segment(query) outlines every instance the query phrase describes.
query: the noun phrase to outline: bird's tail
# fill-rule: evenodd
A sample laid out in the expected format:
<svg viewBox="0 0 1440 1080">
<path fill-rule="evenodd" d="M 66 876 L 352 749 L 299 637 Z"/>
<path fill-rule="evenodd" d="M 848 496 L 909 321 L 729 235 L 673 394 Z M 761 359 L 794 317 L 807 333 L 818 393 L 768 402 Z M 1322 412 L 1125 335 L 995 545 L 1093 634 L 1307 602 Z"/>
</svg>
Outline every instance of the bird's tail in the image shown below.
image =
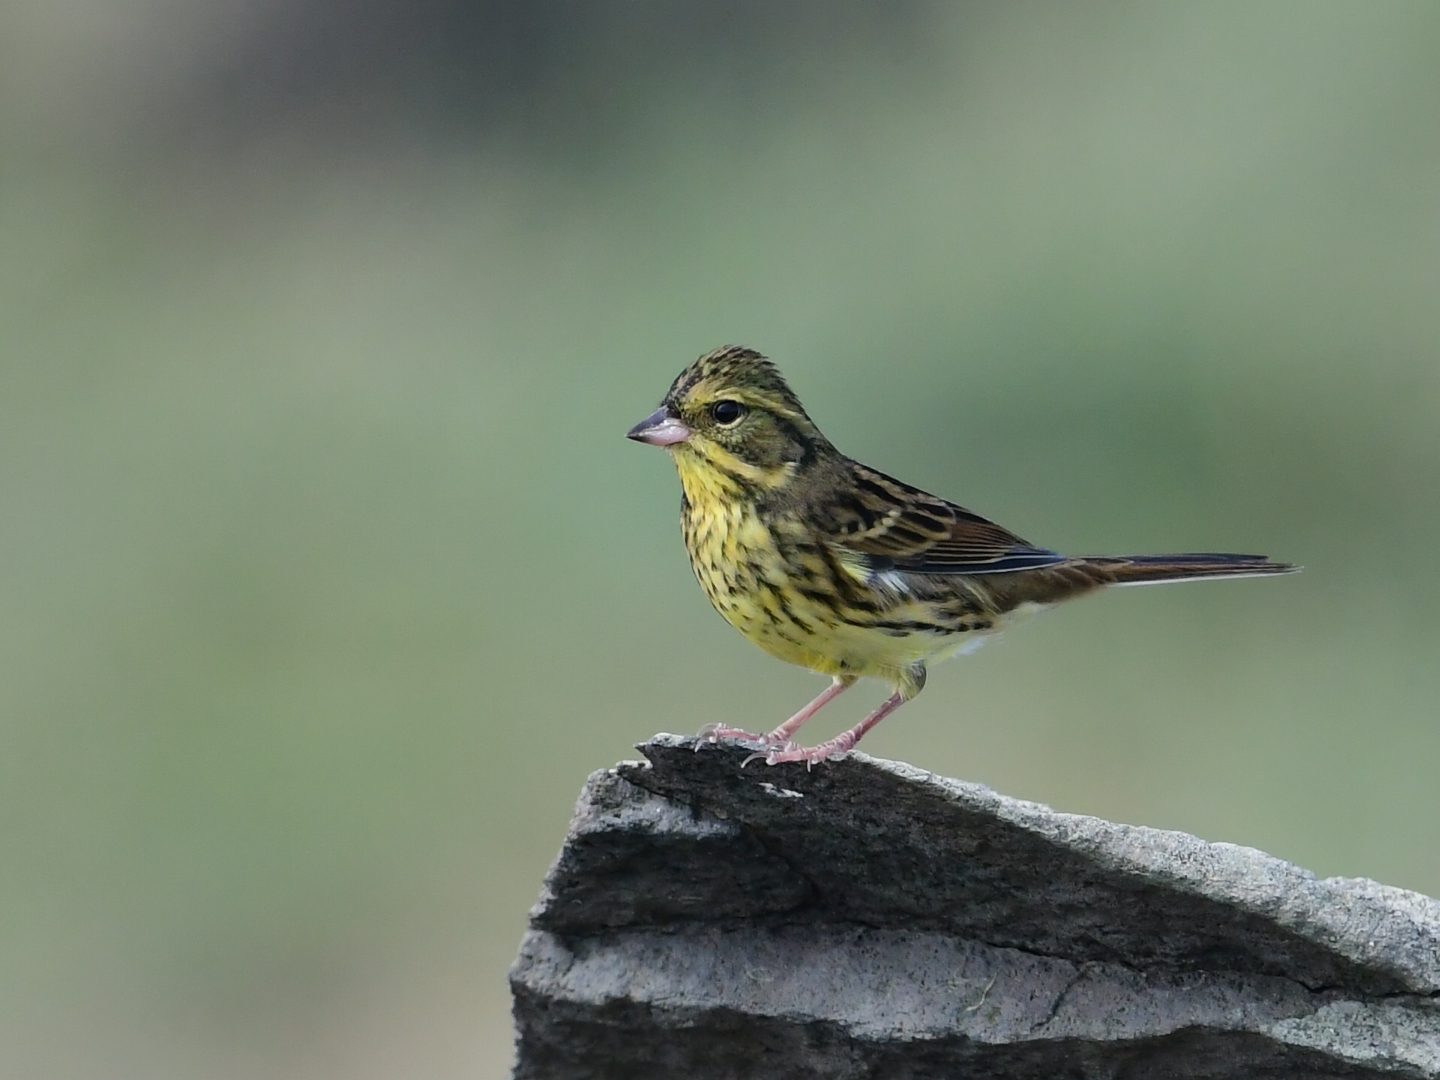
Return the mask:
<svg viewBox="0 0 1440 1080">
<path fill-rule="evenodd" d="M 1120 557 L 1087 557 L 1079 561 L 1104 584 L 1121 586 L 1222 578 L 1256 577 L 1297 572 L 1301 567 L 1291 564 L 1271 561 L 1266 556 L 1226 553 L 1184 553 Z"/>
</svg>

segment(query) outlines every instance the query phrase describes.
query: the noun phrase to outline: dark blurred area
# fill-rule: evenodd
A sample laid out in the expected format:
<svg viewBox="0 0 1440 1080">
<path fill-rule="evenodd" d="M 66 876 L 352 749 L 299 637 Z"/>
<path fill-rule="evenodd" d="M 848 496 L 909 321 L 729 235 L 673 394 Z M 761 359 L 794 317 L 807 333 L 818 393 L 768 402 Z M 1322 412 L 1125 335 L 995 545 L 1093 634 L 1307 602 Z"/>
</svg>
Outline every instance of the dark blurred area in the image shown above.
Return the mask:
<svg viewBox="0 0 1440 1080">
<path fill-rule="evenodd" d="M 680 547 L 674 470 L 622 436 L 692 357 L 729 340 L 767 351 L 841 449 L 1064 551 L 1257 550 L 1307 566 L 1298 578 L 1131 590 L 1064 608 L 932 673 L 926 694 L 867 740 L 866 749 L 1057 806 L 1261 847 L 1315 870 L 1440 893 L 1440 573 L 1440 221 L 1439 10 L 1430 2 L 1217 4 L 306 3 L 60 0 L 0 6 L 0 805 L 8 865 L 0 893 L 0 1077 L 501 1077 L 510 1057 L 505 972 L 582 780 L 655 731 L 777 722 L 816 692 L 818 678 L 772 661 L 724 626 L 695 587 Z M 878 696 L 816 719 L 818 738 L 854 721 Z"/>
<path fill-rule="evenodd" d="M 750 0 L 691 3 L 542 0 L 538 2 L 463 3 L 429 0 L 411 4 L 376 1 L 294 5 L 240 34 L 182 102 L 174 131 L 182 138 L 203 130 L 222 141 L 249 138 L 294 126 L 326 140 L 368 139 L 389 126 L 396 134 L 481 143 L 498 140 L 564 158 L 592 158 L 634 126 L 635 118 L 680 87 L 682 96 L 712 96 L 727 108 L 764 109 L 771 94 L 857 51 L 894 54 L 917 44 L 928 6 L 911 0 L 885 5 L 807 0 L 780 5 Z"/>
<path fill-rule="evenodd" d="M 780 5 L 743 0 L 710 3 L 668 3 L 655 0 L 492 2 L 357 0 L 350 2 L 206 4 L 192 10 L 149 4 L 151 25 L 132 27 L 147 62 L 130 67 L 124 57 L 99 60 L 98 76 L 114 91 L 104 132 L 91 131 L 103 145 L 142 139 L 151 151 L 228 151 L 287 133 L 336 149 L 371 146 L 377 137 L 443 146 L 500 144 L 563 160 L 595 160 L 670 100 L 707 98 L 721 111 L 764 112 L 778 91 L 801 89 L 837 66 L 863 59 L 902 62 L 921 48 L 941 8 L 915 0 L 883 5 L 806 0 Z M 965 5 L 968 18 L 983 19 L 983 6 Z"/>
</svg>

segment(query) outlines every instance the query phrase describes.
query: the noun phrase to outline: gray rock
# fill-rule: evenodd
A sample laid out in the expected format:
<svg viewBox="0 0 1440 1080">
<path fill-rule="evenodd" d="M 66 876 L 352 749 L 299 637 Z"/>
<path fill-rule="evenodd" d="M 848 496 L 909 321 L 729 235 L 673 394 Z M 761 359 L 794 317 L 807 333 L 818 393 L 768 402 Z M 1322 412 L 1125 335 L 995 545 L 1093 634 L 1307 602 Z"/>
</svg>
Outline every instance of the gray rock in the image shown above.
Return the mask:
<svg viewBox="0 0 1440 1080">
<path fill-rule="evenodd" d="M 748 749 L 661 735 L 640 747 L 648 759 L 591 775 L 511 973 L 518 1041 L 515 1080 L 717 1080 L 733 1078 L 1061 1078 L 1440 1077 L 1440 901 L 1361 879 L 1323 879 L 1253 849 L 1069 814 L 859 753 L 811 770 L 799 765 L 740 768 Z"/>
</svg>

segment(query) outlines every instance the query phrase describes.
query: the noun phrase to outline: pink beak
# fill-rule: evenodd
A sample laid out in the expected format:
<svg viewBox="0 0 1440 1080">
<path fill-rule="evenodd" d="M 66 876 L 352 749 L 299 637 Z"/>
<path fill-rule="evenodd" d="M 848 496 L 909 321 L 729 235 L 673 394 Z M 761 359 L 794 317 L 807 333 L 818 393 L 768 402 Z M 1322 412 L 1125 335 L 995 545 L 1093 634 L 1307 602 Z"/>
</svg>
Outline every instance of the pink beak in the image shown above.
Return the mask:
<svg viewBox="0 0 1440 1080">
<path fill-rule="evenodd" d="M 627 438 L 661 447 L 668 447 L 684 441 L 692 434 L 692 430 L 663 406 L 627 432 Z"/>
</svg>

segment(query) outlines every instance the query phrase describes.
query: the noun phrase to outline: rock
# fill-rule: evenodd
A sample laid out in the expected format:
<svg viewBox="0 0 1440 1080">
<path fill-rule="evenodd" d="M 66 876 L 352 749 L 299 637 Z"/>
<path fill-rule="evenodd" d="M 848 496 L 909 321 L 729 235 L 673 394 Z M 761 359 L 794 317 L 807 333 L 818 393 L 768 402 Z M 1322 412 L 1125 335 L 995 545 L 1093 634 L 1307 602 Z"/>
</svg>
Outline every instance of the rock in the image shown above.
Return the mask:
<svg viewBox="0 0 1440 1080">
<path fill-rule="evenodd" d="M 859 753 L 819 766 L 740 767 L 749 749 L 662 735 L 639 747 L 648 759 L 591 775 L 511 973 L 517 1035 L 516 1080 L 730 1080 L 734 1078 L 1170 1078 L 1440 1078 L 1440 901 L 1362 879 L 1324 879 L 1253 849 L 1074 815 Z"/>
</svg>

